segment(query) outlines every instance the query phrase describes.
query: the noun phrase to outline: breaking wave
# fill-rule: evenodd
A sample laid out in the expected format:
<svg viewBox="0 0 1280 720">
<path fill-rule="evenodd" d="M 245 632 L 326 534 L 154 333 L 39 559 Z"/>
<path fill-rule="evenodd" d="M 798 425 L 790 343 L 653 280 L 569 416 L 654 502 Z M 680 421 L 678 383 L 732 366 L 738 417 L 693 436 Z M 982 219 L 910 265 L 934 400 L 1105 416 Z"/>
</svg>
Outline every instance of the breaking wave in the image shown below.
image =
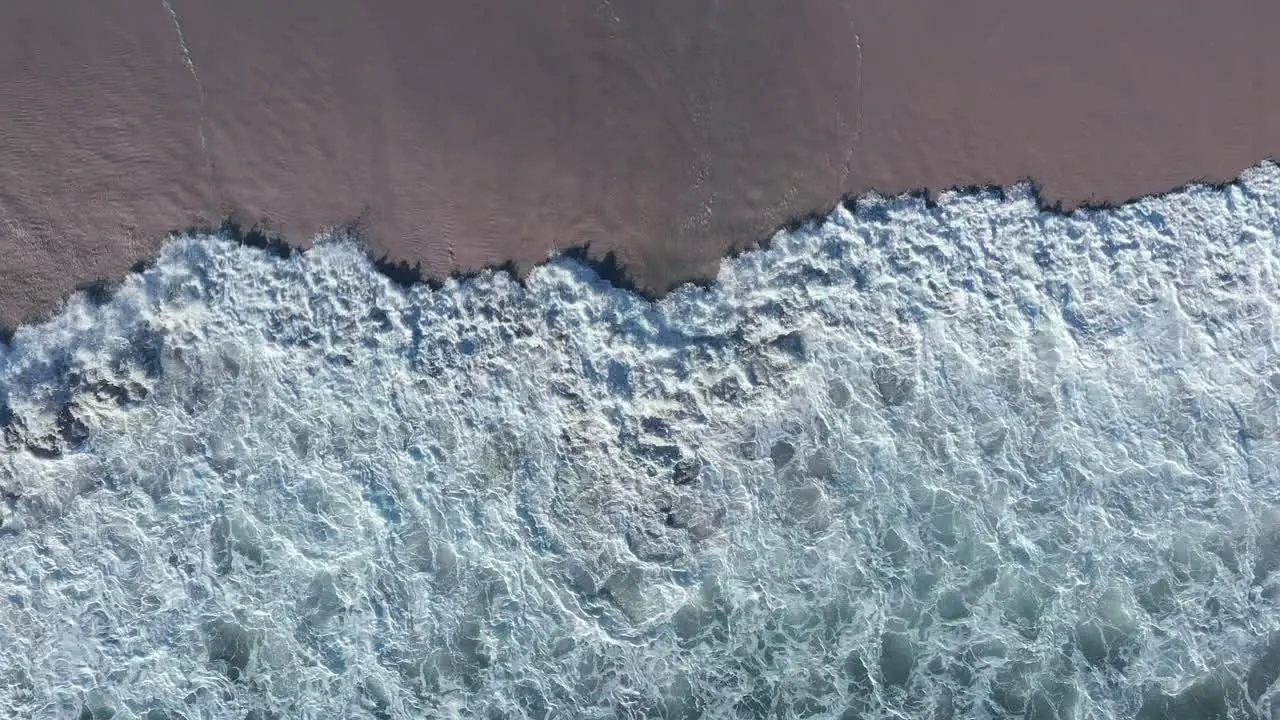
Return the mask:
<svg viewBox="0 0 1280 720">
<path fill-rule="evenodd" d="M 899 718 L 1268 717 L 1280 707 L 1280 168 L 1267 163 L 1224 188 L 1198 186 L 1110 210 L 1041 213 L 1030 188 L 947 194 L 937 203 L 873 197 L 724 264 L 717 283 L 649 303 L 568 260 L 549 262 L 520 284 L 504 273 L 406 290 L 377 273 L 356 245 L 335 237 L 284 258 L 211 236 L 173 238 L 156 264 L 99 307 L 80 297 L 51 323 L 21 329 L 0 355 L 0 706 L 8 717 L 131 718 Z"/>
</svg>

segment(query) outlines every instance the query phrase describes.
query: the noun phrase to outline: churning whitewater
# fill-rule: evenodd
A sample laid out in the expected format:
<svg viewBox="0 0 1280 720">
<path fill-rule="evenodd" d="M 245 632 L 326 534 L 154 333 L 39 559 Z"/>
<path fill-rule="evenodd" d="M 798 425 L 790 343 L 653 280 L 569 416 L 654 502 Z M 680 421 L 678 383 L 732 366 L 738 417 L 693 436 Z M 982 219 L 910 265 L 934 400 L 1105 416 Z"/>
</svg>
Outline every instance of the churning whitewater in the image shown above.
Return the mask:
<svg viewBox="0 0 1280 720">
<path fill-rule="evenodd" d="M 1041 213 L 1030 188 L 946 194 L 935 206 L 914 198 L 871 198 L 724 264 L 718 282 L 650 303 L 563 259 L 536 269 L 523 286 L 503 273 L 404 290 L 378 273 L 354 242 L 333 238 L 287 258 L 204 235 L 172 239 L 154 267 L 131 277 L 105 306 L 78 299 L 51 323 L 22 329 L 0 354 L 0 713 L 8 717 L 159 718 L 1145 718 L 1272 717 L 1280 703 L 1280 167 L 1267 163 L 1225 188 L 1195 187 L 1111 210 Z"/>
</svg>

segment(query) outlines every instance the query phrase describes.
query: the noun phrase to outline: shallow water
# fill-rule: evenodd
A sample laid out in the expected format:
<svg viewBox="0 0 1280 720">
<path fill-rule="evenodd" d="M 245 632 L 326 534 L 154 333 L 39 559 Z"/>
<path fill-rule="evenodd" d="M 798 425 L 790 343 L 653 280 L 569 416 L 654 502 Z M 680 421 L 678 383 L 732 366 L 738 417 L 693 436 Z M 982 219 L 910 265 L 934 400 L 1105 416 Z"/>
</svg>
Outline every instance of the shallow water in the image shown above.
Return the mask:
<svg viewBox="0 0 1280 720">
<path fill-rule="evenodd" d="M 947 195 L 934 207 L 915 199 L 871 199 L 724 264 L 718 283 L 649 303 L 564 260 L 537 269 L 524 287 L 502 274 L 405 291 L 378 274 L 354 244 L 335 238 L 287 259 L 211 237 L 180 237 L 103 307 L 79 299 L 48 325 L 23 329 L 0 353 L 0 708 L 16 718 L 736 717 L 1268 717 L 1280 709 L 1280 361 L 1280 168 L 1264 164 L 1227 188 L 1198 187 L 1111 210 L 1062 215 L 1039 212 L 1029 189 Z"/>
</svg>

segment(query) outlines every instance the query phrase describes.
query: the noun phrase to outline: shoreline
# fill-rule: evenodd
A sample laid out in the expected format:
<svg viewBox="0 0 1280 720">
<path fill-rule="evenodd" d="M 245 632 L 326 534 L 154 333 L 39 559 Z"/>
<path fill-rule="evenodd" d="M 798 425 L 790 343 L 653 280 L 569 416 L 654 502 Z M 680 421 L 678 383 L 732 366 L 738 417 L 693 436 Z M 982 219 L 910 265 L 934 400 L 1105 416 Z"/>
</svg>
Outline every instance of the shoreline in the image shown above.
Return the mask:
<svg viewBox="0 0 1280 720">
<path fill-rule="evenodd" d="M 874 206 L 903 201 L 923 202 L 926 209 L 937 208 L 943 198 L 958 196 L 978 197 L 993 196 L 1004 202 L 1013 192 L 1028 192 L 1035 203 L 1037 214 L 1067 218 L 1115 211 L 1141 203 L 1204 188 L 1218 193 L 1242 185 L 1248 174 L 1267 171 L 1280 172 L 1280 158 L 1266 157 L 1225 181 L 1190 180 L 1166 191 L 1144 194 L 1119 202 L 1101 202 L 1067 207 L 1060 201 L 1046 202 L 1041 184 L 1030 178 L 1008 185 L 964 185 L 937 191 L 921 188 L 891 194 L 873 190 L 856 195 L 846 194 L 824 214 L 816 211 L 793 217 L 770 234 L 751 245 L 733 249 L 723 255 L 714 274 L 689 278 L 658 293 L 640 287 L 630 269 L 619 261 L 616 252 L 609 251 L 601 258 L 591 254 L 589 244 L 564 248 L 537 263 L 523 268 L 511 260 L 466 270 L 454 270 L 442 275 L 432 275 L 418 264 L 375 254 L 356 221 L 317 235 L 305 246 L 288 241 L 283 235 L 260 227 L 245 228 L 229 219 L 219 227 L 194 227 L 166 234 L 165 240 L 194 235 L 210 235 L 284 259 L 296 252 L 307 253 L 314 247 L 314 238 L 329 235 L 342 236 L 356 243 L 374 270 L 402 289 L 425 286 L 436 292 L 451 280 L 464 283 L 488 272 L 505 273 L 522 288 L 531 270 L 565 258 L 585 266 L 600 280 L 616 290 L 626 292 L 647 303 L 655 303 L 687 286 L 707 290 L 718 283 L 721 265 L 749 253 L 768 251 L 776 236 L 822 225 L 841 207 L 856 217 Z M 92 280 L 81 284 L 44 317 L 12 327 L 0 324 L 0 343 L 10 345 L 19 328 L 42 325 L 57 316 L 73 296 L 82 293 L 93 306 L 108 304 L 128 275 L 116 278 Z M 159 255 L 160 248 L 154 253 L 133 263 L 128 274 L 140 273 L 151 267 Z"/>
</svg>

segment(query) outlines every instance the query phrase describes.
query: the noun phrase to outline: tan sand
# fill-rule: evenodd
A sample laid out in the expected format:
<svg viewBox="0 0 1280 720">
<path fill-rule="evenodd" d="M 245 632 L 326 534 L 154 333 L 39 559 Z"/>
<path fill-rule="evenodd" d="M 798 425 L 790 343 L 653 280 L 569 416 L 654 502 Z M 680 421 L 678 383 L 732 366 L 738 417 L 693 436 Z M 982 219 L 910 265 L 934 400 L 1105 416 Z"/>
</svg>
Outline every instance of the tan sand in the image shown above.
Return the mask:
<svg viewBox="0 0 1280 720">
<path fill-rule="evenodd" d="M 78 283 L 122 276 L 134 262 L 153 254 L 166 232 L 234 217 L 246 225 L 262 222 L 303 247 L 318 229 L 359 219 L 374 252 L 421 265 L 430 275 L 511 261 L 526 269 L 556 249 L 589 243 L 594 257 L 614 251 L 639 287 L 659 293 L 682 281 L 712 275 L 724 253 L 756 243 L 791 217 L 829 210 L 843 194 L 1037 179 L 1048 203 L 1118 202 L 1199 179 L 1222 181 L 1268 156 L 1280 156 L 1280 96 L 1271 91 L 1280 72 L 1280 4 L 1254 0 L 1172 0 L 930 3 L 817 0 L 709 0 L 657 3 L 634 0 L 368 0 L 176 0 L 17 1 L 5 4 L 0 40 L 0 325 L 46 315 Z"/>
</svg>

